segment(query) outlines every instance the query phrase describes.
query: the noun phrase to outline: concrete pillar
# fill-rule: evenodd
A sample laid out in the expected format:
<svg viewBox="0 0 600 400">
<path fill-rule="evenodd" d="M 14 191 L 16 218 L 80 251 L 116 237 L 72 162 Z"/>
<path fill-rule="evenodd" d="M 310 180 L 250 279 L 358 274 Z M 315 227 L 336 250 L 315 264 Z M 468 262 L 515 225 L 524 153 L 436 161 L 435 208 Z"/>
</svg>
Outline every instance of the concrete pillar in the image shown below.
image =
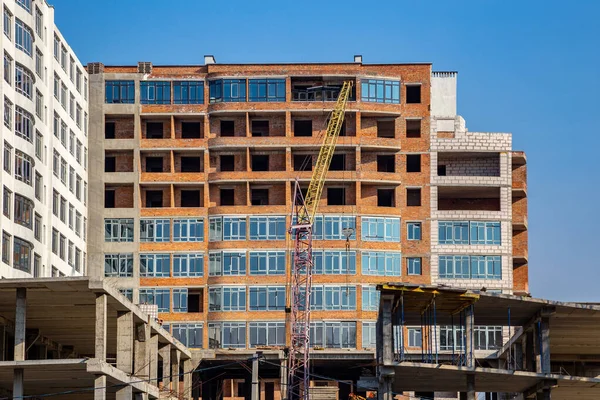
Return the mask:
<svg viewBox="0 0 600 400">
<path fill-rule="evenodd" d="M 251 400 L 260 400 L 260 392 L 259 373 L 258 375 L 259 369 L 259 360 L 258 362 L 259 354 L 254 352 L 252 363 L 252 383 Z"/>
<path fill-rule="evenodd" d="M 466 308 L 465 313 L 465 324 L 466 348 L 465 346 L 466 354 L 466 366 L 470 368 L 474 368 L 474 309 L 472 305 Z"/>
<path fill-rule="evenodd" d="M 116 391 L 116 395 L 115 400 L 132 400 L 133 398 L 133 387 L 131 386 L 126 386 L 122 388 L 121 388 Z"/>
<path fill-rule="evenodd" d="M 184 399 L 192 399 L 192 386 L 193 372 L 192 374 L 193 367 L 193 363 L 191 359 L 183 361 L 184 373 L 183 377 L 184 386 L 183 391 L 184 389 Z"/>
<path fill-rule="evenodd" d="M 534 333 L 535 332 L 531 331 L 526 332 L 524 357 L 525 361 L 525 370 L 533 373 L 536 369 L 534 345 Z"/>
<path fill-rule="evenodd" d="M 106 376 L 102 375 L 103 376 L 98 376 L 95 378 L 94 385 L 94 400 L 106 400 L 106 391 L 107 381 Z"/>
<path fill-rule="evenodd" d="M 473 374 L 468 374 L 467 377 L 467 397 L 466 395 L 467 400 L 475 400 L 476 398 L 475 385 L 475 375 Z"/>
<path fill-rule="evenodd" d="M 170 383 L 171 366 L 171 362 L 170 358 L 171 354 L 171 345 L 167 344 L 159 348 L 158 352 L 161 358 L 162 366 L 162 383 L 164 388 L 168 388 Z"/>
<path fill-rule="evenodd" d="M 382 340 L 382 344 L 378 346 L 378 370 L 379 386 L 378 395 L 380 400 L 393 400 L 394 396 L 392 388 L 393 387 L 394 369 L 391 365 L 393 362 L 393 341 L 392 310 L 394 295 L 382 295 L 380 302 L 380 307 L 378 321 L 378 329 L 381 334 Z"/>
<path fill-rule="evenodd" d="M 551 388 L 544 388 L 544 389 L 538 392 L 537 391 L 536 399 L 539 400 L 551 400 Z"/>
<path fill-rule="evenodd" d="M 540 361 L 541 365 L 540 366 L 541 372 L 547 374 L 551 373 L 551 361 L 550 348 L 549 325 L 549 317 L 542 317 L 540 324 L 540 334 L 541 340 L 540 349 L 541 347 Z"/>
<path fill-rule="evenodd" d="M 133 314 L 130 312 L 118 312 L 117 317 L 117 368 L 129 374 L 133 374 Z"/>
<path fill-rule="evenodd" d="M 287 400 L 287 392 L 288 388 L 287 384 L 288 376 L 288 371 L 287 366 L 288 360 L 284 358 L 285 359 L 281 359 L 280 376 L 280 385 L 281 399 L 286 400 Z"/>
<path fill-rule="evenodd" d="M 25 361 L 26 345 L 26 288 L 17 288 L 16 293 L 15 325 L 14 357 L 14 361 Z"/>
<path fill-rule="evenodd" d="M 150 327 L 147 323 L 136 324 L 135 332 L 134 351 L 134 374 L 140 378 L 149 379 L 150 373 L 150 362 L 149 355 L 150 351 L 149 347 L 150 341 Z"/>
<path fill-rule="evenodd" d="M 22 398 L 24 395 L 24 369 L 20 368 L 15 368 L 14 370 L 13 381 L 13 392 L 12 396 L 17 399 Z"/>
<path fill-rule="evenodd" d="M 149 364 L 150 377 L 149 377 L 151 385 L 158 386 L 158 364 L 159 360 L 158 349 L 158 340 L 159 338 L 157 334 L 155 334 L 150 336 L 149 350 L 149 360 L 150 366 Z"/>
<path fill-rule="evenodd" d="M 514 370 L 523 370 L 524 368 L 523 357 L 524 355 L 523 346 L 522 342 L 518 341 L 514 344 L 513 349 L 513 353 L 512 368 L 514 368 Z"/>
<path fill-rule="evenodd" d="M 6 325 L 0 325 L 0 361 L 6 361 L 6 355 L 5 357 L 6 351 L 5 345 L 6 339 Z"/>
<path fill-rule="evenodd" d="M 96 296 L 96 310 L 95 315 L 96 321 L 95 344 L 95 358 L 104 361 L 106 360 L 106 353 L 107 331 L 107 297 L 104 293 Z"/>
<path fill-rule="evenodd" d="M 171 391 L 179 393 L 179 381 L 180 379 L 179 374 L 181 354 L 180 350 L 174 349 L 171 354 Z"/>
</svg>

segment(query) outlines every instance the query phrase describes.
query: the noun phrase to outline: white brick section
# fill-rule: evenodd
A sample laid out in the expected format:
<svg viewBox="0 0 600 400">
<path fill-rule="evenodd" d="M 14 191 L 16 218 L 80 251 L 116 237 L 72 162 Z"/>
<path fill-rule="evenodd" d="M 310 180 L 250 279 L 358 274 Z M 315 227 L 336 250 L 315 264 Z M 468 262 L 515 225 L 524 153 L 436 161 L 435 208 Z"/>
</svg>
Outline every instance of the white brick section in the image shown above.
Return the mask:
<svg viewBox="0 0 600 400">
<path fill-rule="evenodd" d="M 492 133 L 470 132 L 466 129 L 466 125 L 464 119 L 459 116 L 450 116 L 446 117 L 438 116 L 431 116 L 431 135 L 430 139 L 431 147 L 431 151 L 512 151 L 512 135 L 509 133 Z M 454 120 L 454 138 L 438 138 L 437 131 L 446 131 L 450 120 Z"/>
</svg>

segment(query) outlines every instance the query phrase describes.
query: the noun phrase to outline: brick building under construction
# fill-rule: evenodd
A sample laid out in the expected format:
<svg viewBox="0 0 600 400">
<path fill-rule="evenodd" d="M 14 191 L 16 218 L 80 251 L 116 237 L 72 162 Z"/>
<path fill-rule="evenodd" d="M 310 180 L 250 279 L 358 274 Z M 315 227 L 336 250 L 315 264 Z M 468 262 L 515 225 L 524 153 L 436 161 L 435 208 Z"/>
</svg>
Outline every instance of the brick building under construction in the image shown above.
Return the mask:
<svg viewBox="0 0 600 400">
<path fill-rule="evenodd" d="M 363 64 L 360 55 L 351 63 L 309 64 L 220 64 L 207 55 L 203 66 L 156 66 L 144 61 L 135 66 L 106 66 L 100 63 L 88 63 L 89 85 L 89 274 L 112 282 L 135 303 L 157 305 L 158 316 L 173 334 L 202 358 L 202 365 L 216 365 L 245 360 L 260 349 L 268 362 L 261 366 L 261 391 L 264 399 L 278 399 L 285 374 L 285 349 L 289 344 L 289 280 L 292 243 L 289 234 L 295 179 L 308 186 L 329 116 L 343 82 L 352 80 L 354 89 L 346 110 L 345 121 L 327 177 L 314 230 L 314 261 L 311 364 L 313 372 L 347 382 L 327 389 L 343 400 L 353 391 L 364 392 L 356 383 L 373 378 L 377 311 L 379 306 L 376 284 L 392 281 L 458 287 L 518 294 L 528 293 L 526 166 L 525 154 L 512 149 L 511 134 L 470 132 L 456 110 L 456 72 L 433 72 L 431 64 Z M 239 365 L 206 376 L 201 388 L 203 398 L 239 398 L 250 392 L 249 371 Z M 509 335 L 504 327 L 476 326 L 476 350 L 486 353 L 499 348 Z M 417 325 L 404 331 L 404 347 L 421 350 L 422 332 Z M 456 332 L 439 327 L 439 349 L 451 352 Z M 314 386 L 326 384 L 315 377 Z"/>
</svg>

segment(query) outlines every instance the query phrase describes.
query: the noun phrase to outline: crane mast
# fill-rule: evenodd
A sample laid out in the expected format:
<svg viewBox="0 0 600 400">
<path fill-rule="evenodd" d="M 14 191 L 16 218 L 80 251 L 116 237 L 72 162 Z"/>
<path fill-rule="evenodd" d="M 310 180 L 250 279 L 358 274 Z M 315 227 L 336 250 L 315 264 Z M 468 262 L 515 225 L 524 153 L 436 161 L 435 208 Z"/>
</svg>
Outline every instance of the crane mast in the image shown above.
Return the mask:
<svg viewBox="0 0 600 400">
<path fill-rule="evenodd" d="M 331 114 L 317 160 L 306 195 L 302 193 L 298 179 L 295 183 L 293 210 L 293 219 L 290 231 L 295 243 L 291 275 L 291 345 L 288 357 L 288 400 L 308 400 L 310 379 L 309 370 L 310 328 L 310 301 L 312 285 L 312 228 L 314 219 L 325 183 L 325 178 L 329 168 L 342 127 L 346 105 L 352 89 L 352 81 L 346 81 L 342 86 L 335 106 Z"/>
</svg>

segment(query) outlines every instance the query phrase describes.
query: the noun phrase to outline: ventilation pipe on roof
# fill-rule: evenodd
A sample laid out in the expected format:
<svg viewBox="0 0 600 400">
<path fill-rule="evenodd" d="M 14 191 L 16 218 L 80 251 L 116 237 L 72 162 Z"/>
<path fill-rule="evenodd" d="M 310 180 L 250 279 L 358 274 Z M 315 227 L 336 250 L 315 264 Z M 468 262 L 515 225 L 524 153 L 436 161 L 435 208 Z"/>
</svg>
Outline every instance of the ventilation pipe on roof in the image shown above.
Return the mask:
<svg viewBox="0 0 600 400">
<path fill-rule="evenodd" d="M 362 63 L 362 55 L 354 55 L 354 62 L 357 63 Z"/>
<path fill-rule="evenodd" d="M 204 55 L 204 64 L 206 65 L 211 64 L 215 64 L 216 62 L 215 57 L 212 55 Z"/>
</svg>

